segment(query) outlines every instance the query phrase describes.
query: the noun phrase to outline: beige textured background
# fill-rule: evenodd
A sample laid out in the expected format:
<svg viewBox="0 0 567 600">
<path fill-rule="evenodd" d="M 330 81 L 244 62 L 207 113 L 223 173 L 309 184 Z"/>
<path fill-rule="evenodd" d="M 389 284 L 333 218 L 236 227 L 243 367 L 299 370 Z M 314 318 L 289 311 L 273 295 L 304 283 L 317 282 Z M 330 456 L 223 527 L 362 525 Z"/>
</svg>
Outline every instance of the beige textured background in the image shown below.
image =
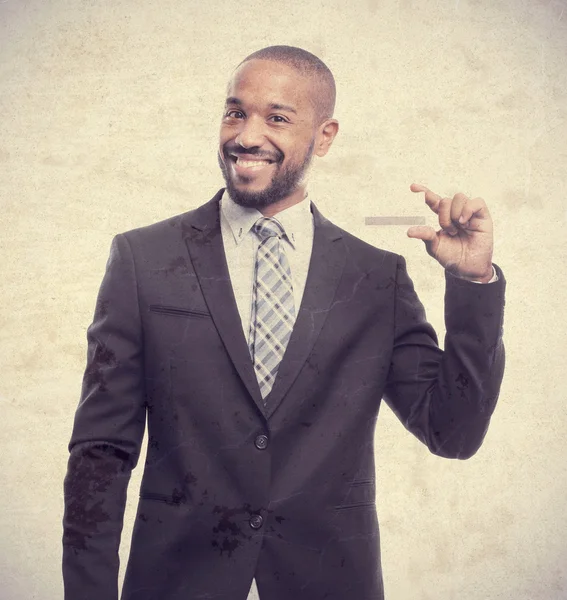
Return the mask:
<svg viewBox="0 0 567 600">
<path fill-rule="evenodd" d="M 60 555 L 62 486 L 73 414 L 77 403 L 86 351 L 85 336 L 113 234 L 188 210 L 208 200 L 223 183 L 216 162 L 216 140 L 226 80 L 233 66 L 249 52 L 273 43 L 297 44 L 318 54 L 335 71 L 339 92 L 337 115 L 342 129 L 330 154 L 315 165 L 310 194 L 326 216 L 369 242 L 404 254 L 430 319 L 442 335 L 442 270 L 427 256 L 420 241 L 406 239 L 404 227 L 367 227 L 364 216 L 423 215 L 434 224 L 422 199 L 407 190 L 413 180 L 447 195 L 459 190 L 486 198 L 496 223 L 496 259 L 509 280 L 505 328 L 508 362 L 500 402 L 484 445 L 471 461 L 455 462 L 431 456 L 384 407 L 377 429 L 378 512 L 381 524 L 384 575 L 388 600 L 557 600 L 567 598 L 567 423 L 565 374 L 567 134 L 567 0 L 309 0 L 303 4 L 280 0 L 250 0 L 244 4 L 218 0 L 1 0 L 0 7 L 0 235 L 2 282 L 0 309 L 0 596 L 1 600 L 61 599 Z M 131 485 L 122 556 L 126 558 L 140 473 L 138 469 Z"/>
</svg>

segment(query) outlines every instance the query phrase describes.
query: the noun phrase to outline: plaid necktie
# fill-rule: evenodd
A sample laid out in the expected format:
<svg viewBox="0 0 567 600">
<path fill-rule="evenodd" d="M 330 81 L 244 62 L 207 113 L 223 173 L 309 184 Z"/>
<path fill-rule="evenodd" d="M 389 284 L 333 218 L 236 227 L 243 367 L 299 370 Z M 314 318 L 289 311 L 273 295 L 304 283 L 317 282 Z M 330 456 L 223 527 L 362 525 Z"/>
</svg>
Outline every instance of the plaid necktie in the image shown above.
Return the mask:
<svg viewBox="0 0 567 600">
<path fill-rule="evenodd" d="M 262 397 L 265 398 L 271 390 L 293 328 L 295 317 L 295 310 L 290 269 L 281 238 L 286 232 L 276 219 L 261 217 L 253 227 L 253 231 L 261 238 L 256 257 L 255 278 L 253 293 L 249 348 Z"/>
</svg>

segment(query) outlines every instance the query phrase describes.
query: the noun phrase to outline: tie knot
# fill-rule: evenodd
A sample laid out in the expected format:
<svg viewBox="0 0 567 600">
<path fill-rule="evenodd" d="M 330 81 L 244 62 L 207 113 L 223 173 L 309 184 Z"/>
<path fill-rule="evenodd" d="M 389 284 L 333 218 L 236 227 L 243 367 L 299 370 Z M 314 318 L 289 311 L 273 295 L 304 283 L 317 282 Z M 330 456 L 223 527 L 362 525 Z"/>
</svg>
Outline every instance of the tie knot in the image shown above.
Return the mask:
<svg viewBox="0 0 567 600">
<path fill-rule="evenodd" d="M 280 223 L 274 219 L 262 217 L 254 224 L 253 229 L 260 239 L 262 240 L 266 239 L 270 237 L 276 237 L 281 238 L 285 233 L 285 231 Z"/>
</svg>

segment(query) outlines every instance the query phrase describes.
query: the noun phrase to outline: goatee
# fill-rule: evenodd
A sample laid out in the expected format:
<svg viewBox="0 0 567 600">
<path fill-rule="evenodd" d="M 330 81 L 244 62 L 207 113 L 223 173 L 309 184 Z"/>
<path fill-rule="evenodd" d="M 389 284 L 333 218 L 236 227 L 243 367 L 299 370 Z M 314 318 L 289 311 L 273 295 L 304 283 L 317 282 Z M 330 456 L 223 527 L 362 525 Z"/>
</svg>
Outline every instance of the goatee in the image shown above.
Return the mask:
<svg viewBox="0 0 567 600">
<path fill-rule="evenodd" d="M 217 157 L 226 185 L 227 191 L 233 201 L 244 207 L 260 209 L 271 205 L 291 195 L 302 181 L 312 159 L 314 144 L 313 140 L 302 163 L 298 165 L 288 164 L 285 168 L 281 167 L 283 155 L 275 162 L 277 170 L 270 183 L 264 190 L 253 192 L 237 189 L 232 178 L 228 175 L 227 166 L 223 161 L 219 152 Z M 246 154 L 255 154 L 248 149 Z M 229 155 L 225 147 L 225 156 Z M 240 178 L 245 182 L 244 178 Z"/>
</svg>

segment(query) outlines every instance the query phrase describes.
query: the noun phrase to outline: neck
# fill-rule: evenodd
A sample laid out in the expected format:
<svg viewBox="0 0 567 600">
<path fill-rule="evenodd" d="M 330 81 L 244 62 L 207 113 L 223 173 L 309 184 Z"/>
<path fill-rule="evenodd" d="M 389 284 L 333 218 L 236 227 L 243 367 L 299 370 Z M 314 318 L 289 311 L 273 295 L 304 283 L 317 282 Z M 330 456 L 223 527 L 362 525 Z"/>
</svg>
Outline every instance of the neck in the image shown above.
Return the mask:
<svg viewBox="0 0 567 600">
<path fill-rule="evenodd" d="M 271 217 L 284 210 L 303 201 L 307 197 L 307 193 L 304 187 L 300 187 L 291 195 L 279 201 L 259 209 L 264 217 Z"/>
</svg>

